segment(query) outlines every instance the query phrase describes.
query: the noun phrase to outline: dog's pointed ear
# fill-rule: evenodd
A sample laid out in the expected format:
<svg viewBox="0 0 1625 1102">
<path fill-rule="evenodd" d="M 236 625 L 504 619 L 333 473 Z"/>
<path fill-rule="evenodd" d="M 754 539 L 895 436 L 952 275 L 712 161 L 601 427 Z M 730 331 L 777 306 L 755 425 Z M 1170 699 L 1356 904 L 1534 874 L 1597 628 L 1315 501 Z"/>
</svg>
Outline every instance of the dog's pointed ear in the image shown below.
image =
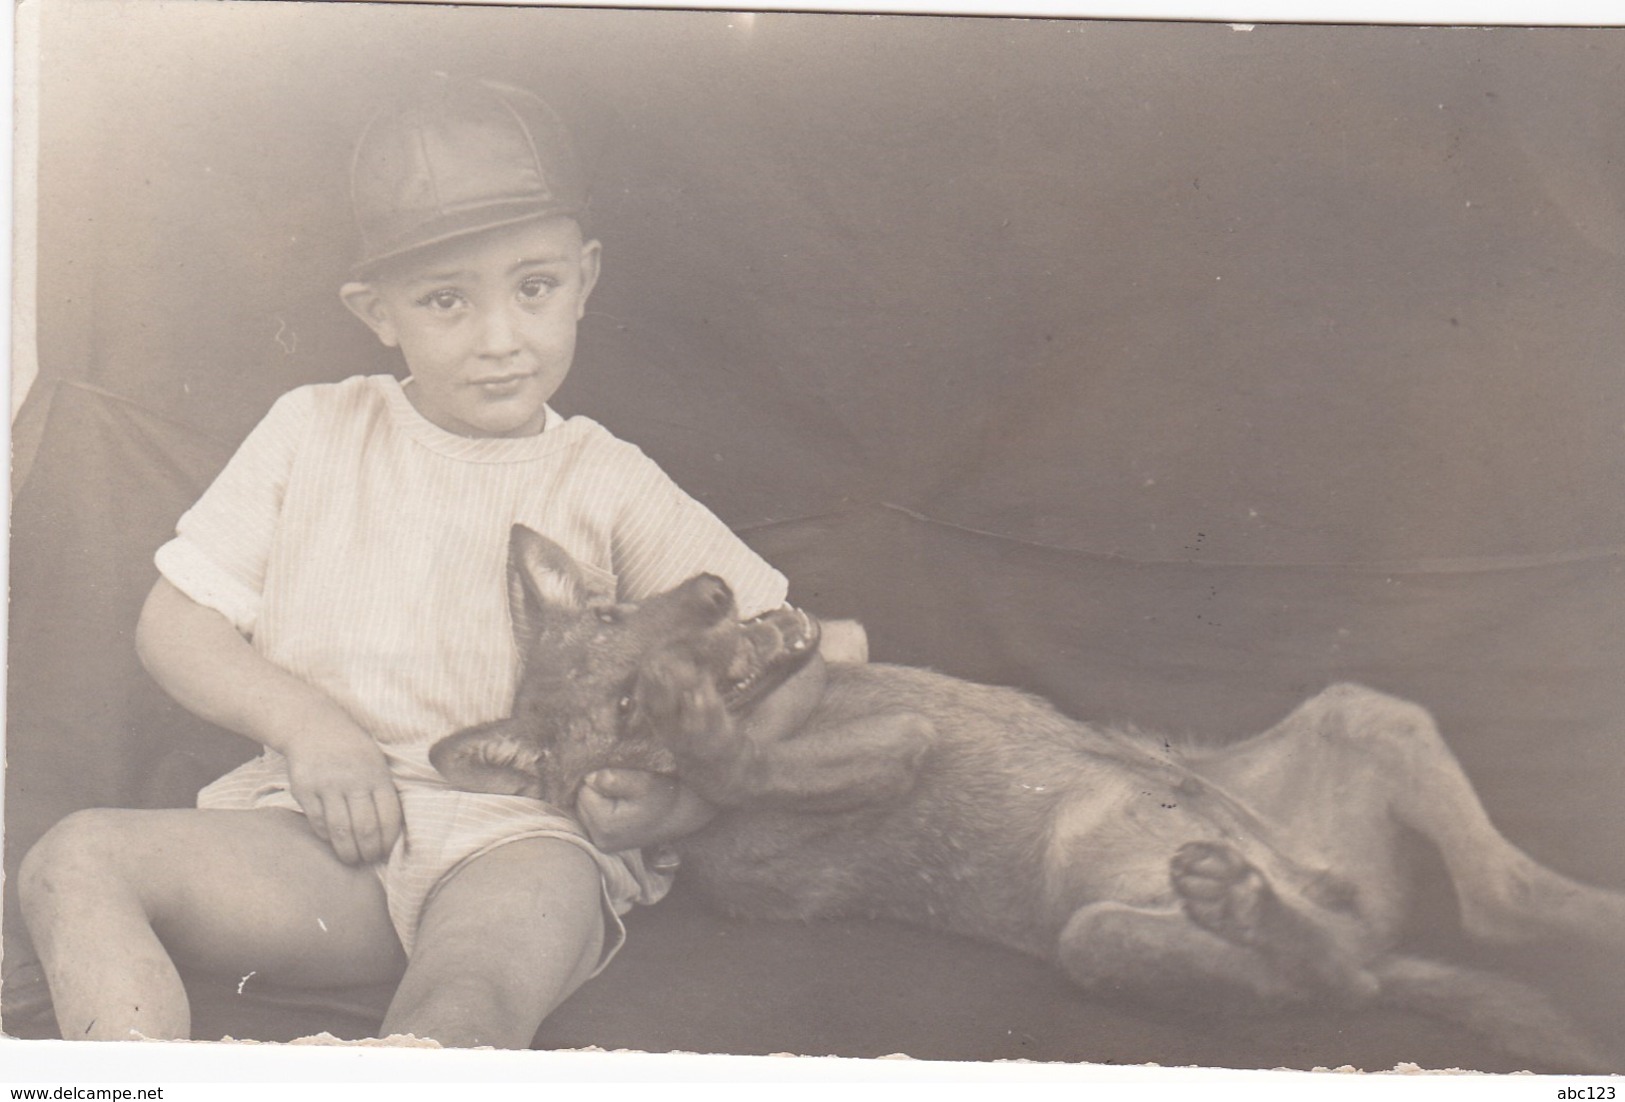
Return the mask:
<svg viewBox="0 0 1625 1102">
<path fill-rule="evenodd" d="M 456 787 L 470 791 L 542 798 L 541 755 L 536 745 L 515 736 L 508 721 L 499 721 L 460 731 L 437 742 L 430 750 L 430 759 L 435 768 Z"/>
<path fill-rule="evenodd" d="M 561 616 L 579 612 L 591 601 L 614 598 L 587 574 L 562 546 L 522 524 L 514 524 L 510 532 L 508 568 L 508 588 L 510 612 L 515 638 L 521 654 L 526 654 L 550 615 Z"/>
</svg>

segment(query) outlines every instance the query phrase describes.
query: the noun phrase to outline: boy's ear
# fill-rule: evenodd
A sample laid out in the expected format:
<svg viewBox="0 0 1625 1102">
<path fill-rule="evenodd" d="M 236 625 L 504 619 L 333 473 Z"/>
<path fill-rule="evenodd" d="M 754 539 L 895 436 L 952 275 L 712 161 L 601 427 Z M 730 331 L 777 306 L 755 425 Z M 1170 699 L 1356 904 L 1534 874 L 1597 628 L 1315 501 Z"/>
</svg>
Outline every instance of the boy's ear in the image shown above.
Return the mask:
<svg viewBox="0 0 1625 1102">
<path fill-rule="evenodd" d="M 601 243 L 596 239 L 589 239 L 582 244 L 582 290 L 577 303 L 577 321 L 584 316 L 586 303 L 599 277 L 601 265 Z"/>
<path fill-rule="evenodd" d="M 381 342 L 388 347 L 397 347 L 400 342 L 385 302 L 373 284 L 369 282 L 347 282 L 339 290 L 341 299 L 349 310 L 372 330 Z"/>
</svg>

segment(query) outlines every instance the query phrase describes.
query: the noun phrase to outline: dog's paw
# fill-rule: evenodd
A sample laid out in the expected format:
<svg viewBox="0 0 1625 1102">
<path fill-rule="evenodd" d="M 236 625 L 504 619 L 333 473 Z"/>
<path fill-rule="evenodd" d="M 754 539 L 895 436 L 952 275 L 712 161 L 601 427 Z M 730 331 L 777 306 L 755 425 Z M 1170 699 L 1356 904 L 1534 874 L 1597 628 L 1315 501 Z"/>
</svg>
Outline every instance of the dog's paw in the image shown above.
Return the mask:
<svg viewBox="0 0 1625 1102">
<path fill-rule="evenodd" d="M 677 647 L 653 656 L 645 664 L 638 680 L 636 693 L 638 714 L 681 755 L 709 759 L 730 752 L 733 744 L 734 725 L 713 677 L 697 657 Z"/>
<path fill-rule="evenodd" d="M 1170 878 L 1187 915 L 1200 926 L 1236 944 L 1256 946 L 1263 940 L 1271 907 L 1276 904 L 1275 894 L 1261 873 L 1230 846 L 1217 843 L 1191 842 L 1181 847 L 1170 863 Z"/>
<path fill-rule="evenodd" d="M 1170 865 L 1171 881 L 1188 917 L 1197 925 L 1234 944 L 1254 950 L 1276 965 L 1285 977 L 1309 981 L 1318 993 L 1359 1006 L 1377 995 L 1381 984 L 1356 952 L 1331 926 L 1283 900 L 1260 870 L 1228 844 L 1195 841 L 1180 848 Z"/>
</svg>

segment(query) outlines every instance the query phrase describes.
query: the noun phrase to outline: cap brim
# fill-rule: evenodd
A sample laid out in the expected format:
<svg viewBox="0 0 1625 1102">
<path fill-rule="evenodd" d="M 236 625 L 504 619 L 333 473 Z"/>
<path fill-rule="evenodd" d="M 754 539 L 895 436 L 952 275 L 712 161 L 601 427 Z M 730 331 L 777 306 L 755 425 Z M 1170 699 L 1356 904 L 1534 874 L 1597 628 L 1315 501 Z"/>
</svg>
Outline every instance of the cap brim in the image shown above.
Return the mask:
<svg viewBox="0 0 1625 1102">
<path fill-rule="evenodd" d="M 439 219 L 408 239 L 395 242 L 353 264 L 350 273 L 359 279 L 373 273 L 379 266 L 437 246 L 502 228 L 551 217 L 579 217 L 585 208 L 578 204 L 564 204 L 541 206 L 529 205 L 525 210 L 515 210 L 512 205 L 506 204 L 496 208 L 484 207 L 458 213 L 448 218 Z"/>
</svg>

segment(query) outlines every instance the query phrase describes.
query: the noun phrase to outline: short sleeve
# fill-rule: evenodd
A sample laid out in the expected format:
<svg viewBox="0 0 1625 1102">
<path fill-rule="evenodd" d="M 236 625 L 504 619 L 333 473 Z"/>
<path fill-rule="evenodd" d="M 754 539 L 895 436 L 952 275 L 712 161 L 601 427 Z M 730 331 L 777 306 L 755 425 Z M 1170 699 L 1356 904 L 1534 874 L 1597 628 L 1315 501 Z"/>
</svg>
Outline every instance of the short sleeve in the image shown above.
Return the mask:
<svg viewBox="0 0 1625 1102">
<path fill-rule="evenodd" d="M 627 470 L 614 538 L 614 567 L 623 597 L 636 600 L 668 589 L 697 574 L 708 572 L 722 577 L 734 591 L 740 615 L 747 618 L 784 605 L 788 589 L 786 578 L 764 561 L 707 508 L 680 489 L 653 461 L 629 444 Z"/>
<path fill-rule="evenodd" d="M 286 488 L 299 449 L 314 414 L 313 391 L 305 387 L 282 396 L 247 438 L 203 496 L 177 521 L 177 536 L 158 550 L 154 559 L 162 576 L 191 599 L 224 615 L 244 636 L 252 636 L 259 614 L 266 571 Z"/>
</svg>

